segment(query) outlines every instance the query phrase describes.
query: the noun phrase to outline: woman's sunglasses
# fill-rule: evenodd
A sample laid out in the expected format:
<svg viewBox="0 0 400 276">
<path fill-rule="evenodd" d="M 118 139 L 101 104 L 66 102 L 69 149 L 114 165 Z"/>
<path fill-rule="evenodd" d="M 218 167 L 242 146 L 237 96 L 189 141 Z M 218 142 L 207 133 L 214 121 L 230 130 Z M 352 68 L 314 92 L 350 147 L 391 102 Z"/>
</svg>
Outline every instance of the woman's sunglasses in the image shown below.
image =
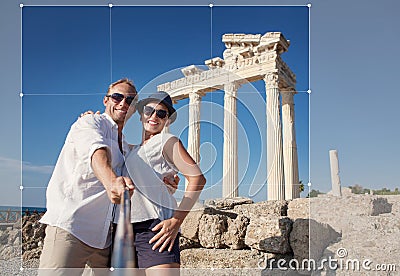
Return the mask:
<svg viewBox="0 0 400 276">
<path fill-rule="evenodd" d="M 168 116 L 168 112 L 165 110 L 157 110 L 154 108 L 150 106 L 144 106 L 143 109 L 143 114 L 149 117 L 151 117 L 154 113 L 155 112 L 157 117 L 161 119 L 163 119 L 167 117 Z"/>
<path fill-rule="evenodd" d="M 127 96 L 126 98 L 123 94 L 117 93 L 112 93 L 114 94 L 106 95 L 106 97 L 111 97 L 114 101 L 118 103 L 122 101 L 125 97 L 125 102 L 129 105 L 134 101 L 136 97 L 134 96 Z"/>
</svg>

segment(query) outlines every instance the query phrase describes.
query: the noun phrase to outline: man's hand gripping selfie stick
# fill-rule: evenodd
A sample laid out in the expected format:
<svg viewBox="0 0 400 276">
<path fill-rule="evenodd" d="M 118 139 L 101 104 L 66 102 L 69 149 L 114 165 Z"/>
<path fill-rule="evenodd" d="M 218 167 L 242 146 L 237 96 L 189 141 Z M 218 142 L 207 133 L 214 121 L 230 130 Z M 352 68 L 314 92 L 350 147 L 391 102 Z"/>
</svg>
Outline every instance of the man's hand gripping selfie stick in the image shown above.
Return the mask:
<svg viewBox="0 0 400 276">
<path fill-rule="evenodd" d="M 131 215 L 130 217 L 131 205 L 129 192 L 130 191 L 126 189 L 123 194 L 123 197 L 121 201 L 120 212 L 117 228 L 114 241 L 114 246 L 113 250 L 111 266 L 117 270 L 111 275 L 124 275 L 124 271 L 128 273 L 128 269 L 123 268 L 135 268 L 136 266 L 135 262 L 136 258 L 133 243 L 133 232 L 132 225 L 130 221 Z M 114 274 L 119 270 L 122 274 Z"/>
</svg>

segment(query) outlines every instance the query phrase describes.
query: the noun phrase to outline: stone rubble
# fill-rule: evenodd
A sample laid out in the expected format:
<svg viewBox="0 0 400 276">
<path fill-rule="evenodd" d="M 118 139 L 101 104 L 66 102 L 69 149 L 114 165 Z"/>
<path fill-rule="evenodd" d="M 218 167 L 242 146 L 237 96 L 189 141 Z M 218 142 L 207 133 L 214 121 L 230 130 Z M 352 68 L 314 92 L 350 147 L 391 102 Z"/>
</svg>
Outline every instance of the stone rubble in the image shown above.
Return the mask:
<svg viewBox="0 0 400 276">
<path fill-rule="evenodd" d="M 400 271 L 400 241 L 400 196 L 355 195 L 344 192 L 342 197 L 325 195 L 310 199 L 302 198 L 286 201 L 269 201 L 253 203 L 248 199 L 238 198 L 237 201 L 230 199 L 225 202 L 221 199 L 210 201 L 203 206 L 197 205 L 194 211 L 190 212 L 182 225 L 180 238 L 182 267 L 193 269 L 208 268 L 255 269 L 260 272 L 260 262 L 268 259 L 267 270 L 273 274 L 268 266 L 276 267 L 274 260 L 285 260 L 286 265 L 292 260 L 300 262 L 311 259 L 316 260 L 317 264 L 328 258 L 338 258 L 339 253 L 346 253 L 342 260 L 350 259 L 371 260 L 375 264 L 397 264 L 397 271 Z M 39 223 L 40 214 L 31 214 L 25 216 L 11 228 L 0 230 L 0 259 L 2 267 L 9 262 L 23 261 L 24 267 L 37 266 L 42 249 L 46 226 Z M 307 272 L 304 274 L 323 275 L 331 275 L 326 267 L 326 271 Z M 352 275 L 348 271 L 338 270 L 335 275 Z M 188 270 L 185 275 L 193 275 Z"/>
</svg>

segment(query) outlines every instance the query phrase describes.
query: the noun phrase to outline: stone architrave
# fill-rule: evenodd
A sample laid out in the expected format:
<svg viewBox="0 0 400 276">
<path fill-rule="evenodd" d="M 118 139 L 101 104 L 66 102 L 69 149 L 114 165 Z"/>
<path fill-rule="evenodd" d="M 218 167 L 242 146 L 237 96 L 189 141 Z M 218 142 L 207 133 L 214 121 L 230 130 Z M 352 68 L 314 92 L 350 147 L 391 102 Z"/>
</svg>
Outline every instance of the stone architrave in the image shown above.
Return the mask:
<svg viewBox="0 0 400 276">
<path fill-rule="evenodd" d="M 294 96 L 295 92 L 290 91 L 286 91 L 281 93 L 282 97 L 282 114 L 283 136 L 283 152 L 284 164 L 285 186 L 285 200 L 288 200 L 301 197 L 300 196 L 299 178 L 298 171 L 298 161 L 296 139 L 295 129 Z"/>
<path fill-rule="evenodd" d="M 331 174 L 332 190 L 332 194 L 335 196 L 341 196 L 341 184 L 339 174 L 339 169 L 338 154 L 337 150 L 330 150 L 329 152 L 330 160 Z"/>
<path fill-rule="evenodd" d="M 188 140 L 188 152 L 196 163 L 200 163 L 200 114 L 201 96 L 198 92 L 193 92 L 189 94 L 189 117 Z M 188 181 L 186 180 L 185 184 L 185 188 L 187 187 Z"/>
<path fill-rule="evenodd" d="M 282 128 L 280 116 L 280 107 L 278 82 L 279 78 L 277 73 L 270 73 L 265 76 L 264 80 L 266 88 L 266 103 L 267 131 L 267 168 L 268 200 L 284 200 L 285 198 L 284 174 L 282 140 Z"/>
<path fill-rule="evenodd" d="M 236 82 L 224 84 L 225 97 L 224 95 L 224 131 L 223 154 L 223 197 L 226 198 L 238 197 L 238 160 L 237 121 L 237 105 L 236 101 L 237 93 L 240 85 Z"/>
</svg>

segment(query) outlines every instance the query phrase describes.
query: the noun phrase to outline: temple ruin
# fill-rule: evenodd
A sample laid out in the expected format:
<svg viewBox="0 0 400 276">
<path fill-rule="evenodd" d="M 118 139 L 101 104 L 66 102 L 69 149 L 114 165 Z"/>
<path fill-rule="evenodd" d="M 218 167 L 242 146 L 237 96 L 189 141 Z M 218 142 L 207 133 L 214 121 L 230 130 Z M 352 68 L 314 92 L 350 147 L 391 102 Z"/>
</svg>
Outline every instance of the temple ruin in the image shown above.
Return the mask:
<svg viewBox="0 0 400 276">
<path fill-rule="evenodd" d="M 223 197 L 238 197 L 238 153 L 236 105 L 238 89 L 245 83 L 263 80 L 265 84 L 266 95 L 267 139 L 267 185 L 268 200 L 285 200 L 298 198 L 300 194 L 299 185 L 298 160 L 295 127 L 294 100 L 296 81 L 295 75 L 281 58 L 281 54 L 287 51 L 290 43 L 280 32 L 268 32 L 263 35 L 259 34 L 225 34 L 222 38 L 226 48 L 223 54 L 223 58 L 217 57 L 204 61 L 209 70 L 204 70 L 197 66 L 191 65 L 182 69 L 184 77 L 157 86 L 157 90 L 168 92 L 175 102 L 189 97 L 189 112 L 188 151 L 197 163 L 200 159 L 200 109 L 202 96 L 208 93 L 219 90 L 224 91 L 224 133 L 223 156 Z"/>
</svg>

